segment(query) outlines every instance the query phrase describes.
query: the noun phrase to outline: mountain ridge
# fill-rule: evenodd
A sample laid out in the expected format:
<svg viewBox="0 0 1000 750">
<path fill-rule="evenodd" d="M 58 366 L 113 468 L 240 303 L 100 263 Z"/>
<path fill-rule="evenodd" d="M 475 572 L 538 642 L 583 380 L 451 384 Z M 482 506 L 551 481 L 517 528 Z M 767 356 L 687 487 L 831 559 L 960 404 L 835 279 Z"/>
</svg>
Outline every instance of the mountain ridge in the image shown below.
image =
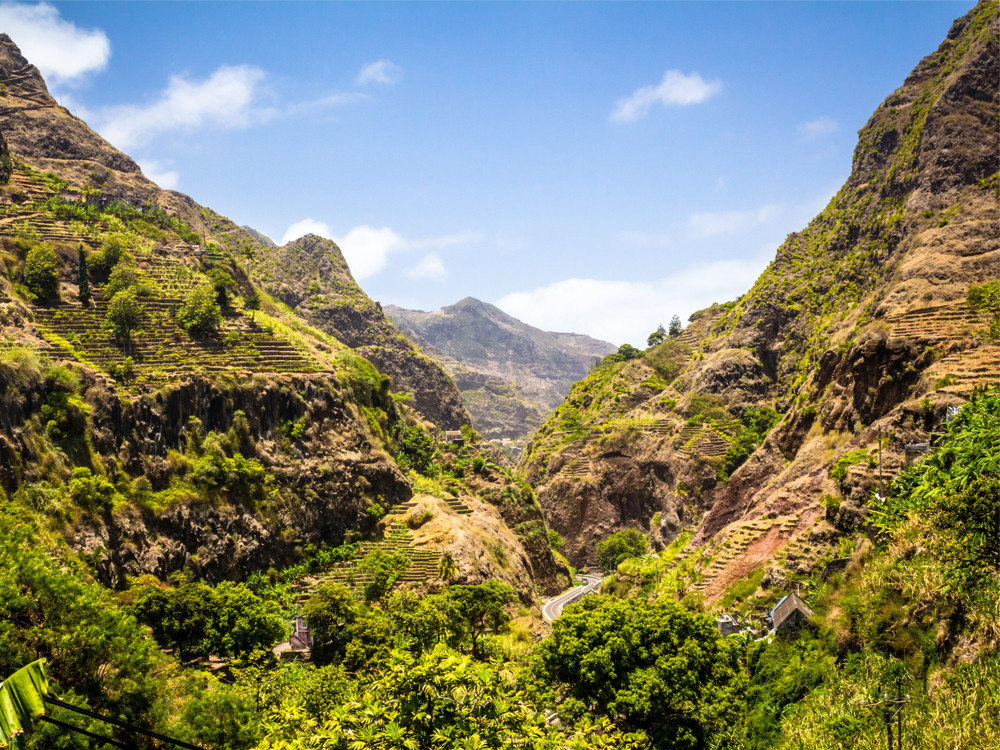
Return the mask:
<svg viewBox="0 0 1000 750">
<path fill-rule="evenodd" d="M 448 371 L 462 392 L 478 430 L 488 437 L 496 439 L 523 439 L 564 398 L 572 384 L 583 377 L 597 359 L 616 350 L 614 345 L 580 334 L 546 332 L 522 322 L 493 305 L 467 296 L 458 302 L 432 312 L 414 311 L 390 305 L 384 311 L 403 331 Z"/>
</svg>

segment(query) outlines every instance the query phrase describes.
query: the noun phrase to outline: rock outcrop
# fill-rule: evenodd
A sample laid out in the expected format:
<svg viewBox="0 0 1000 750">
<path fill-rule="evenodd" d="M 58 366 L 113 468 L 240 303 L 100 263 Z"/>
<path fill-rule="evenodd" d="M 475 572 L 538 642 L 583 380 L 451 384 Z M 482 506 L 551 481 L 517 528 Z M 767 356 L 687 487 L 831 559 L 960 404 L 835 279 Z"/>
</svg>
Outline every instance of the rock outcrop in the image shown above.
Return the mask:
<svg viewBox="0 0 1000 750">
<path fill-rule="evenodd" d="M 592 374 L 536 436 L 522 466 L 537 487 L 548 520 L 568 539 L 569 559 L 576 564 L 594 561 L 593 541 L 619 528 L 684 525 L 696 527 L 695 545 L 736 538 L 767 537 L 767 554 L 805 546 L 820 526 L 857 527 L 880 469 L 885 480 L 905 462 L 905 444 L 928 441 L 938 422 L 976 386 L 997 378 L 1000 350 L 975 332 L 982 326 L 964 300 L 970 286 L 997 279 L 1000 255 L 997 4 L 985 1 L 957 22 L 937 51 L 925 58 L 861 129 L 849 180 L 824 210 L 802 231 L 789 236 L 754 286 L 738 300 L 718 308 L 706 329 L 684 333 L 693 355 L 680 372 L 664 375 L 662 347 L 649 351 L 645 361 L 617 365 L 617 372 Z M 730 450 L 746 437 L 740 417 L 765 406 L 783 416 L 739 469 Z M 698 586 L 712 595 L 750 569 L 742 552 L 716 567 Z M 809 566 L 796 551 L 794 567 Z M 634 439 L 619 439 L 630 429 Z"/>
</svg>

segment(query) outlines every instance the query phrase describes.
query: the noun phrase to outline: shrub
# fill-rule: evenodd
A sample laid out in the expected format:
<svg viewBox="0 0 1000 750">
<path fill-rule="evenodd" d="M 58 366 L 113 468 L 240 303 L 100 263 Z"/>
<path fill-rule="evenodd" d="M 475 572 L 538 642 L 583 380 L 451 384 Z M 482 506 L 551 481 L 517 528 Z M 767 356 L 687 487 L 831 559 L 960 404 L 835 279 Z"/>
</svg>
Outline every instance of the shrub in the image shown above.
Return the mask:
<svg viewBox="0 0 1000 750">
<path fill-rule="evenodd" d="M 134 289 L 129 288 L 117 293 L 107 306 L 106 321 L 117 339 L 129 342 L 133 333 L 137 331 L 141 322 L 142 307 L 138 300 Z"/>
<path fill-rule="evenodd" d="M 214 288 L 211 284 L 206 284 L 189 291 L 177 315 L 177 321 L 180 327 L 190 332 L 210 333 L 218 330 L 222 320 L 221 310 L 216 301 L 216 294 Z"/>
<path fill-rule="evenodd" d="M 645 553 L 648 547 L 648 540 L 642 533 L 634 529 L 624 529 L 597 543 L 598 564 L 606 571 L 611 572 L 616 570 L 619 563 L 630 557 L 638 557 Z"/>
<path fill-rule="evenodd" d="M 46 302 L 58 300 L 59 281 L 56 257 L 52 248 L 44 244 L 38 244 L 29 251 L 25 263 L 23 275 L 23 282 L 31 294 L 40 301 Z"/>
</svg>

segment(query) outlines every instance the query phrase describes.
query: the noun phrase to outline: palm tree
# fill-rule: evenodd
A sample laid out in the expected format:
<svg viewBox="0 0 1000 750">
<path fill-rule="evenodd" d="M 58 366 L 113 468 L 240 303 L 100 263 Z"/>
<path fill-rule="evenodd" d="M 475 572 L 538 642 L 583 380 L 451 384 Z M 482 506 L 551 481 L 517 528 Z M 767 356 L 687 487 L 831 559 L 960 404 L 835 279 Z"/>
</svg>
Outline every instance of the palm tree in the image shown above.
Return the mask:
<svg viewBox="0 0 1000 750">
<path fill-rule="evenodd" d="M 442 580 L 450 582 L 458 578 L 460 572 L 451 553 L 444 553 L 440 559 L 438 567 L 438 575 Z"/>
</svg>

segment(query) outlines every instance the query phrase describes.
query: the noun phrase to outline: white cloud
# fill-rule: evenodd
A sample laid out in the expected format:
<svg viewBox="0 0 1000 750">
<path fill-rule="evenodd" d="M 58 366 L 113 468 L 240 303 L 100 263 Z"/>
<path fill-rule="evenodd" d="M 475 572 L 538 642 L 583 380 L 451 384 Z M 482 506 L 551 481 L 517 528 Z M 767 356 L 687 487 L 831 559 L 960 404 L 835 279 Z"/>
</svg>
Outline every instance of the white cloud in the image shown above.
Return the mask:
<svg viewBox="0 0 1000 750">
<path fill-rule="evenodd" d="M 474 231 L 467 231 L 458 233 L 416 240 L 408 243 L 413 249 L 436 248 L 445 248 L 477 242 L 483 238 L 483 233 Z"/>
<path fill-rule="evenodd" d="M 155 160 L 142 160 L 137 162 L 146 177 L 159 185 L 162 189 L 169 190 L 175 189 L 179 182 L 179 176 L 178 172 L 167 169 L 159 162 Z"/>
<path fill-rule="evenodd" d="M 797 126 L 797 132 L 802 140 L 813 140 L 839 131 L 840 127 L 839 122 L 828 116 L 822 116 L 814 120 L 801 123 Z"/>
<path fill-rule="evenodd" d="M 425 256 L 406 272 L 411 278 L 424 279 L 439 279 L 445 277 L 447 274 L 441 259 L 437 253 L 431 252 Z"/>
<path fill-rule="evenodd" d="M 363 225 L 352 228 L 344 238 L 334 238 L 342 251 L 354 278 L 359 280 L 376 275 L 386 267 L 389 253 L 406 249 L 407 243 L 402 237 L 388 227 L 378 229 Z"/>
<path fill-rule="evenodd" d="M 363 86 L 371 84 L 390 85 L 396 83 L 399 79 L 402 73 L 402 68 L 386 59 L 382 59 L 364 66 L 356 78 L 356 85 Z"/>
<path fill-rule="evenodd" d="M 693 236 L 702 238 L 725 234 L 743 232 L 772 222 L 782 217 L 785 212 L 785 206 L 778 204 L 769 204 L 756 209 L 741 211 L 699 212 L 689 216 L 687 220 L 687 228 Z"/>
<path fill-rule="evenodd" d="M 61 18 L 57 9 L 46 3 L 31 5 L 19 3 L 2 3 L 0 7 L 0 30 L 8 34 L 29 61 L 37 67 L 49 83 L 72 83 L 89 73 L 104 70 L 111 55 L 110 43 L 105 33 L 100 29 L 84 30 Z"/>
<path fill-rule="evenodd" d="M 387 226 L 379 229 L 364 225 L 353 227 L 345 236 L 337 237 L 326 223 L 311 218 L 307 218 L 290 225 L 282 237 L 281 244 L 285 244 L 307 234 L 315 234 L 335 241 L 341 250 L 355 279 L 360 280 L 377 275 L 387 268 L 390 253 L 400 253 L 425 249 L 443 249 L 478 241 L 484 236 L 479 232 L 469 231 L 409 241 Z M 439 254 L 431 251 L 406 272 L 412 278 L 441 278 L 447 274 Z"/>
<path fill-rule="evenodd" d="M 611 121 L 632 122 L 646 115 L 655 104 L 666 106 L 686 106 L 703 102 L 715 95 L 722 89 L 722 81 L 706 81 L 697 73 L 686 74 L 675 70 L 667 70 L 658 85 L 641 87 L 630 96 L 620 99 L 611 115 Z"/>
<path fill-rule="evenodd" d="M 265 72 L 254 66 L 241 65 L 237 66 L 222 66 L 204 80 L 194 81 L 178 75 L 170 78 L 168 85 L 157 100 L 147 105 L 125 105 L 106 108 L 100 115 L 99 133 L 118 148 L 127 149 L 143 143 L 161 133 L 210 126 L 225 128 L 245 127 L 254 122 L 267 119 L 277 113 L 259 106 Z"/>
<path fill-rule="evenodd" d="M 501 309 L 525 322 L 545 330 L 584 333 L 618 344 L 627 342 L 644 347 L 647 336 L 661 323 L 666 325 L 675 313 L 686 319 L 690 313 L 716 302 L 723 302 L 737 297 L 748 289 L 767 265 L 773 251 L 769 250 L 751 259 L 736 259 L 696 264 L 657 280 L 645 281 L 615 281 L 588 279 L 568 279 L 529 291 L 508 294 L 495 303 Z"/>
<path fill-rule="evenodd" d="M 291 224 L 283 235 L 279 244 L 283 245 L 300 238 L 308 234 L 314 234 L 329 239 L 333 239 L 332 233 L 330 227 L 323 222 L 311 218 L 307 218 Z"/>
</svg>

